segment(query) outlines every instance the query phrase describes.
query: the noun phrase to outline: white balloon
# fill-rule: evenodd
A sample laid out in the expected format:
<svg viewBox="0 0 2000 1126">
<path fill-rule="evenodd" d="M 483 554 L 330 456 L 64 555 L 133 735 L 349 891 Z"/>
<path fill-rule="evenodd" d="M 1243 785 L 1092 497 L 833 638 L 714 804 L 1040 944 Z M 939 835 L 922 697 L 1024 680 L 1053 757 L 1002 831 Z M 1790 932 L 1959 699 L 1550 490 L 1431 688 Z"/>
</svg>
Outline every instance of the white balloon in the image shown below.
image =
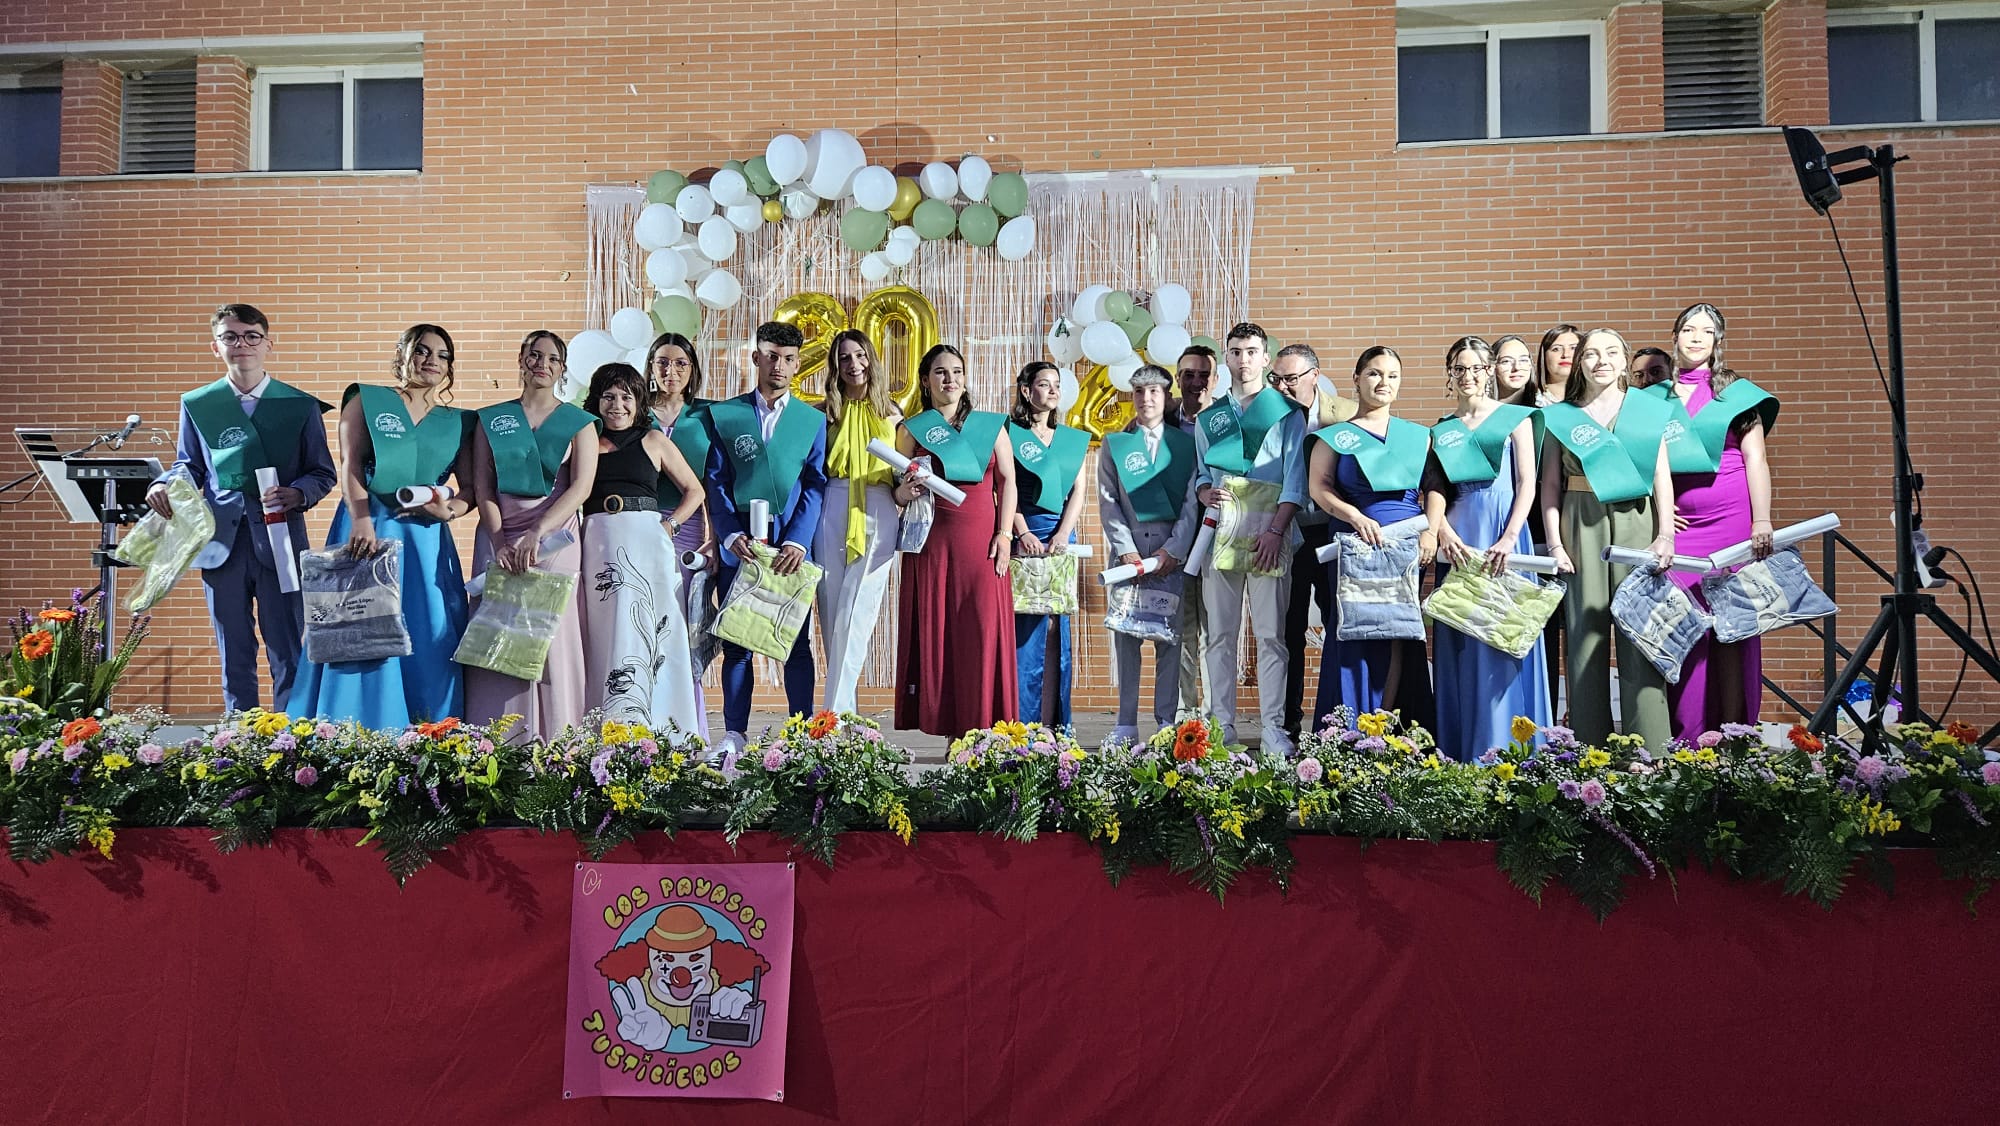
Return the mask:
<svg viewBox="0 0 2000 1126">
<path fill-rule="evenodd" d="M 687 264 L 677 250 L 663 248 L 655 250 L 647 256 L 644 269 L 648 281 L 661 293 L 681 283 L 686 278 Z"/>
<path fill-rule="evenodd" d="M 807 153 L 805 143 L 793 134 L 779 134 L 770 141 L 765 151 L 767 169 L 773 180 L 781 187 L 788 187 L 803 178 L 806 169 Z"/>
<path fill-rule="evenodd" d="M 1101 320 L 1088 325 L 1083 331 L 1081 338 L 1084 355 L 1095 363 L 1108 365 L 1132 357 L 1134 353 L 1129 339 L 1122 328 L 1114 322 Z"/>
<path fill-rule="evenodd" d="M 569 342 L 565 380 L 575 380 L 585 388 L 597 369 L 605 363 L 618 361 L 625 351 L 609 333 L 603 330 L 592 329 L 577 333 Z"/>
<path fill-rule="evenodd" d="M 880 253 L 891 266 L 905 267 L 911 264 L 917 251 L 917 244 L 908 241 L 891 238 Z"/>
<path fill-rule="evenodd" d="M 1060 365 L 1073 364 L 1083 356 L 1081 337 L 1081 328 L 1066 316 L 1057 316 L 1046 338 L 1046 347 L 1052 359 Z"/>
<path fill-rule="evenodd" d="M 898 242 L 906 242 L 913 248 L 921 244 L 923 236 L 911 225 L 904 224 L 893 227 L 888 236 L 888 240 L 891 244 Z"/>
<path fill-rule="evenodd" d="M 695 298 L 701 304 L 712 309 L 727 309 L 737 304 L 742 299 L 742 288 L 737 279 L 727 270 L 717 269 L 703 278 L 695 291 Z"/>
<path fill-rule="evenodd" d="M 787 217 L 796 220 L 808 218 L 816 211 L 820 203 L 820 197 L 809 189 L 803 188 L 796 188 L 785 192 L 780 197 L 781 204 Z"/>
<path fill-rule="evenodd" d="M 1132 377 L 1143 363 L 1138 356 L 1133 355 L 1120 360 L 1106 363 L 1107 377 L 1114 387 L 1123 392 L 1130 392 L 1132 388 Z"/>
<path fill-rule="evenodd" d="M 1191 313 L 1192 300 L 1188 289 L 1176 283 L 1167 283 L 1155 291 L 1152 297 L 1149 309 L 1157 325 L 1184 325 Z"/>
<path fill-rule="evenodd" d="M 701 185 L 688 185 L 681 190 L 675 201 L 675 210 L 683 222 L 692 225 L 700 223 L 714 214 L 715 209 L 714 200 L 707 188 Z"/>
<path fill-rule="evenodd" d="M 869 253 L 863 256 L 859 264 L 859 271 L 864 280 L 871 282 L 881 282 L 889 276 L 891 265 L 884 254 L 878 251 Z"/>
<path fill-rule="evenodd" d="M 1144 350 L 1153 363 L 1171 370 L 1185 350 L 1192 342 L 1192 336 L 1183 325 L 1162 323 L 1154 326 L 1144 340 Z"/>
<path fill-rule="evenodd" d="M 959 192 L 968 200 L 974 202 L 983 201 L 994 174 L 989 162 L 977 155 L 967 155 L 961 161 L 957 171 Z"/>
<path fill-rule="evenodd" d="M 615 312 L 610 321 L 610 334 L 621 350 L 642 347 L 651 340 L 653 327 L 650 316 L 644 310 L 628 307 Z"/>
<path fill-rule="evenodd" d="M 1085 287 L 1078 295 L 1072 306 L 1071 319 L 1079 326 L 1087 326 L 1103 318 L 1102 304 L 1104 299 L 1111 291 L 1111 287 L 1099 284 Z"/>
<path fill-rule="evenodd" d="M 764 223 L 762 212 L 762 201 L 753 197 L 751 202 L 728 207 L 723 214 L 732 227 L 743 233 L 751 233 Z"/>
<path fill-rule="evenodd" d="M 942 162 L 932 162 L 924 166 L 918 177 L 919 186 L 927 197 L 950 202 L 958 192 L 958 174 L 951 166 Z"/>
<path fill-rule="evenodd" d="M 694 297 L 692 288 L 684 281 L 678 284 L 656 291 L 656 299 L 679 295 L 693 301 Z"/>
<path fill-rule="evenodd" d="M 724 216 L 714 215 L 702 222 L 698 231 L 698 246 L 702 255 L 711 261 L 719 263 L 728 260 L 736 250 L 737 231 Z"/>
<path fill-rule="evenodd" d="M 1001 227 L 996 238 L 996 246 L 999 256 L 1005 261 L 1020 261 L 1029 255 L 1034 248 L 1036 233 L 1034 218 L 1027 215 L 1020 215 L 1005 222 Z"/>
<path fill-rule="evenodd" d="M 865 154 L 858 140 L 845 130 L 825 129 L 814 133 L 806 142 L 807 159 L 806 174 L 808 185 L 822 199 L 839 199 L 848 195 L 853 177 L 867 164 Z"/>
<path fill-rule="evenodd" d="M 855 201 L 861 207 L 868 210 L 885 211 L 894 204 L 898 185 L 893 171 L 883 166 L 869 166 L 858 171 L 853 178 L 852 190 Z"/>
<path fill-rule="evenodd" d="M 1060 388 L 1059 411 L 1065 415 L 1073 408 L 1080 397 L 1080 382 L 1072 369 L 1066 366 L 1060 369 Z"/>
<path fill-rule="evenodd" d="M 686 285 L 695 287 L 704 276 L 715 268 L 714 263 L 702 255 L 697 246 L 687 246 L 679 251 L 683 259 L 686 270 L 683 280 Z"/>
<path fill-rule="evenodd" d="M 645 368 L 648 346 L 641 346 L 629 350 L 621 359 L 625 363 L 640 371 L 642 375 L 646 374 Z"/>
<path fill-rule="evenodd" d="M 732 168 L 724 168 L 714 174 L 707 186 L 710 194 L 717 205 L 723 207 L 737 206 L 745 202 L 750 196 L 747 179 L 742 173 Z"/>
<path fill-rule="evenodd" d="M 642 210 L 635 224 L 634 237 L 642 249 L 654 251 L 670 244 L 682 232 L 681 222 L 673 207 L 663 203 L 655 203 L 647 206 Z"/>
</svg>

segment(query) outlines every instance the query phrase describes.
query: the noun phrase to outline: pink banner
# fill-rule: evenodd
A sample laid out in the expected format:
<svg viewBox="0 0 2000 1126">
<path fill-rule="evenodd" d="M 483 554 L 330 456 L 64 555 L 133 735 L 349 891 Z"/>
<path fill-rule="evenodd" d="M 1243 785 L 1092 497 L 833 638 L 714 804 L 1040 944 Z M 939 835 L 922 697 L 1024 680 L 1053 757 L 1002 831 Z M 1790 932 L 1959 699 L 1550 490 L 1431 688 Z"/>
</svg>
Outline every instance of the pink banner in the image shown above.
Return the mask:
<svg viewBox="0 0 2000 1126">
<path fill-rule="evenodd" d="M 564 1043 L 564 1099 L 598 1096 L 739 1098 L 783 1101 L 793 938 L 794 876 L 792 864 L 584 864 L 576 865 L 572 902 L 567 1026 Z"/>
</svg>

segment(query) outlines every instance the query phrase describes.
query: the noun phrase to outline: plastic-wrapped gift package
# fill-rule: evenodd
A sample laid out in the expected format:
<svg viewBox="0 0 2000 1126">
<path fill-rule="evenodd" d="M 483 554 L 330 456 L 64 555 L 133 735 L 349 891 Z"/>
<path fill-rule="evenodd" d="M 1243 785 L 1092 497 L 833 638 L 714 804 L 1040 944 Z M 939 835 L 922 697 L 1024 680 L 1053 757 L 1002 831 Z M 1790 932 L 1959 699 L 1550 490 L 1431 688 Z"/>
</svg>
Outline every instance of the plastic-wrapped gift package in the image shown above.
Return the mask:
<svg viewBox="0 0 2000 1126">
<path fill-rule="evenodd" d="M 1335 596 L 1339 611 L 1338 638 L 1343 641 L 1407 640 L 1424 638 L 1423 613 L 1418 600 L 1420 581 L 1418 560 L 1420 535 L 1414 533 L 1386 540 L 1380 547 L 1371 546 L 1357 534 L 1336 533 L 1338 569 Z"/>
<path fill-rule="evenodd" d="M 1065 550 L 1042 556 L 1012 556 L 1010 563 L 1010 575 L 1015 613 L 1029 615 L 1066 615 L 1076 613 L 1078 608 L 1078 558 Z"/>
<path fill-rule="evenodd" d="M 901 511 L 898 533 L 898 552 L 909 553 L 921 551 L 926 542 L 935 518 L 936 497 L 929 490 L 923 490 Z M 929 455 L 920 455 L 911 459 L 913 465 L 921 464 L 929 469 L 930 461 Z"/>
<path fill-rule="evenodd" d="M 411 640 L 403 620 L 400 585 L 401 541 L 385 540 L 376 554 L 365 558 L 351 558 L 343 546 L 300 554 L 301 585 L 305 612 L 304 650 L 307 658 L 321 665 L 407 656 L 412 652 Z"/>
<path fill-rule="evenodd" d="M 1109 630 L 1139 638 L 1172 644 L 1180 641 L 1178 629 L 1184 585 L 1186 577 L 1177 567 L 1170 572 L 1154 574 L 1106 588 L 1107 611 L 1104 623 Z"/>
<path fill-rule="evenodd" d="M 1813 580 L 1796 548 L 1785 548 L 1762 560 L 1746 564 L 1732 574 L 1706 576 L 1702 581 L 1702 594 L 1714 618 L 1713 628 L 1718 641 L 1732 643 L 1788 626 L 1838 613 L 1838 608 Z"/>
<path fill-rule="evenodd" d="M 1612 595 L 1611 616 L 1620 629 L 1642 651 L 1669 683 L 1678 683 L 1687 654 L 1713 624 L 1709 614 L 1666 575 L 1636 566 Z"/>
<path fill-rule="evenodd" d="M 576 576 L 535 571 L 511 572 L 495 566 L 487 570 L 485 591 L 453 657 L 457 663 L 487 669 L 526 681 L 538 681 L 542 676 L 552 641 L 574 596 Z"/>
<path fill-rule="evenodd" d="M 183 466 L 177 466 L 163 477 L 173 515 L 171 519 L 149 511 L 124 537 L 111 554 L 118 562 L 143 569 L 126 602 L 129 613 L 143 613 L 163 599 L 214 535 L 214 517 L 200 489 Z"/>
<path fill-rule="evenodd" d="M 687 604 L 689 611 L 688 629 L 693 670 L 699 675 L 720 652 L 720 644 L 713 633 L 718 611 L 713 589 L 713 577 L 704 566 L 690 570 L 687 580 Z"/>
<path fill-rule="evenodd" d="M 778 575 L 771 566 L 779 551 L 767 545 L 754 542 L 722 604 L 713 632 L 715 636 L 781 662 L 788 657 L 811 608 L 823 569 L 806 561 L 791 575 Z"/>
<path fill-rule="evenodd" d="M 1424 616 L 1518 659 L 1524 658 L 1542 635 L 1544 628 L 1559 606 L 1567 588 L 1559 581 L 1538 582 L 1534 577 L 1512 571 L 1490 574 L 1480 562 L 1456 565 L 1423 603 Z"/>
<path fill-rule="evenodd" d="M 1274 576 L 1284 575 L 1292 553 L 1289 548 L 1281 552 L 1278 566 L 1270 570 L 1259 570 L 1256 565 L 1256 540 L 1273 523 L 1282 490 L 1280 484 L 1237 476 L 1225 476 L 1219 484 L 1222 495 L 1212 552 L 1212 563 L 1218 571 Z"/>
</svg>

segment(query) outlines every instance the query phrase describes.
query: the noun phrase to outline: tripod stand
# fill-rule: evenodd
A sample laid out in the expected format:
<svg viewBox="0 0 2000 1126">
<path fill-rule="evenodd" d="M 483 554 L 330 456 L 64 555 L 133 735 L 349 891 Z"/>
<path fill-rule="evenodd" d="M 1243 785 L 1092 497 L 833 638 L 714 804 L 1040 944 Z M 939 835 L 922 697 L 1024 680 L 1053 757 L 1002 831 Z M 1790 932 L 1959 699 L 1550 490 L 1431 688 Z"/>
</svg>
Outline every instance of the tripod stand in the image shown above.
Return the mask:
<svg viewBox="0 0 2000 1126">
<path fill-rule="evenodd" d="M 1923 481 L 1912 469 L 1908 441 L 1894 191 L 1894 165 L 1905 158 L 1894 155 L 1893 146 L 1855 146 L 1829 155 L 1811 131 L 1790 126 L 1783 131 L 1806 200 L 1823 216 L 1841 196 L 1840 185 L 1875 179 L 1879 185 L 1889 360 L 1887 382 L 1895 466 L 1893 508 L 1896 560 L 1894 593 L 1882 597 L 1882 608 L 1815 711 L 1807 727 L 1816 734 L 1826 734 L 1842 710 L 1857 724 L 1870 750 L 1884 739 L 1884 714 L 1892 684 L 1896 686 L 1900 714 L 1915 719 L 1924 718 L 1916 630 L 1918 619 L 1927 619 L 1967 657 L 2000 683 L 2000 659 L 1988 652 L 1920 586 L 1912 526 L 1914 503 Z M 1879 667 L 1873 670 L 1870 715 L 1861 717 L 1847 701 L 1847 695 L 1879 647 L 1882 653 Z M 2000 722 L 1982 735 L 1982 745 L 2000 737 Z M 1840 165 L 1859 164 L 1836 172 Z"/>
</svg>

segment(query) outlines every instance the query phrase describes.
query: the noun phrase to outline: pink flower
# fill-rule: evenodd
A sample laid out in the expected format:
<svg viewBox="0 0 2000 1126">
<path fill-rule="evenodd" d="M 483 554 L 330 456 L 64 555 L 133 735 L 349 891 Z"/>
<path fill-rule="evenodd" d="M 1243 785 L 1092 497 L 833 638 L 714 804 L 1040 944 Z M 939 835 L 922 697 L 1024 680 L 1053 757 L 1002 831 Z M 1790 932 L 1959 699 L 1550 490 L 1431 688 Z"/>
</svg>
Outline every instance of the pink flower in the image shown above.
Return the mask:
<svg viewBox="0 0 2000 1126">
<path fill-rule="evenodd" d="M 141 745 L 136 751 L 137 758 L 143 763 L 153 765 L 160 763 L 164 757 L 164 749 L 161 745 L 149 742 Z"/>
<path fill-rule="evenodd" d="M 655 740 L 648 738 L 640 740 L 638 744 L 641 754 L 649 760 L 658 753 L 658 746 Z"/>
<path fill-rule="evenodd" d="M 1297 763 L 1295 769 L 1296 775 L 1300 782 L 1307 784 L 1311 784 L 1320 780 L 1324 773 L 1322 765 L 1315 757 L 1305 757 Z"/>
<path fill-rule="evenodd" d="M 313 734 L 317 739 L 332 739 L 339 731 L 334 724 L 322 720 L 315 726 Z"/>
<path fill-rule="evenodd" d="M 782 749 L 774 747 L 767 750 L 763 757 L 763 766 L 768 771 L 775 771 L 781 769 L 787 759 Z"/>
<path fill-rule="evenodd" d="M 24 747 L 14 752 L 9 761 L 11 772 L 18 773 L 25 769 L 29 756 L 28 750 Z"/>
<path fill-rule="evenodd" d="M 2000 786 L 2000 762 L 1987 762 L 1982 766 L 1981 773 L 1982 780 L 1985 784 Z"/>
<path fill-rule="evenodd" d="M 877 743 L 881 742 L 883 738 L 880 732 L 873 728 L 864 726 L 859 729 L 862 736 L 866 741 Z"/>
<path fill-rule="evenodd" d="M 213 748 L 217 750 L 225 749 L 235 741 L 236 733 L 231 729 L 226 728 L 217 732 L 212 741 Z"/>
<path fill-rule="evenodd" d="M 399 749 L 406 749 L 415 744 L 422 741 L 426 737 L 417 731 L 412 729 L 404 732 L 397 737 L 396 744 Z"/>
<path fill-rule="evenodd" d="M 1859 760 L 1856 765 L 1856 775 L 1865 784 L 1873 785 L 1881 779 L 1886 769 L 1886 762 L 1877 755 L 1868 755 Z"/>
<path fill-rule="evenodd" d="M 1697 739 L 1697 744 L 1704 748 L 1713 748 L 1721 744 L 1723 737 L 1719 731 L 1707 731 L 1700 734 Z"/>
<path fill-rule="evenodd" d="M 316 783 L 318 776 L 317 770 L 311 764 L 302 765 L 295 771 L 294 780 L 299 786 L 310 787 Z"/>
<path fill-rule="evenodd" d="M 1603 804 L 1606 799 L 1606 791 L 1604 785 L 1596 779 L 1589 779 L 1582 783 L 1579 790 L 1579 797 L 1586 807 L 1594 808 Z"/>
<path fill-rule="evenodd" d="M 494 750 L 494 745 L 490 739 L 481 738 L 475 748 L 479 754 L 491 754 Z"/>
</svg>

